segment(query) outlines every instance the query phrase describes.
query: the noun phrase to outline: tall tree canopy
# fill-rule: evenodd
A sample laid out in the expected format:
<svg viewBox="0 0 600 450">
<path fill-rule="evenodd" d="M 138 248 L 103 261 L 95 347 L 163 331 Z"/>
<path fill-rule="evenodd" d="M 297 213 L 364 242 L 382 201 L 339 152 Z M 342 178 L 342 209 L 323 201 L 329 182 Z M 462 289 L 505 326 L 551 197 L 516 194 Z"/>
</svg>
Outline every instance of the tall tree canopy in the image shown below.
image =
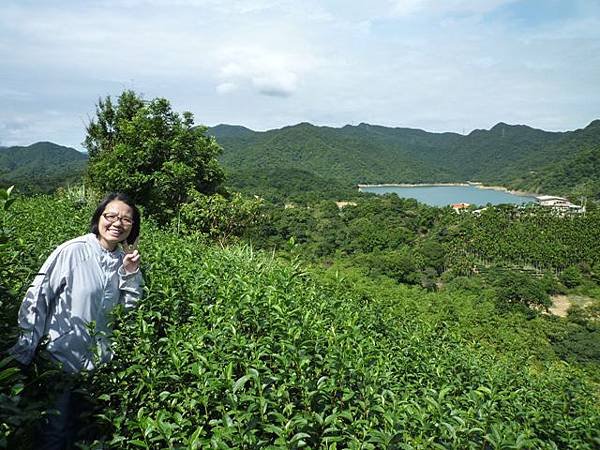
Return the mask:
<svg viewBox="0 0 600 450">
<path fill-rule="evenodd" d="M 160 221 L 166 222 L 178 208 L 196 193 L 209 194 L 216 192 L 224 177 L 224 173 L 217 159 L 221 149 L 213 138 L 206 134 L 206 128 L 194 126 L 193 114 L 189 112 L 178 113 L 173 111 L 168 100 L 161 98 L 146 101 L 139 95 L 129 89 L 120 95 L 115 106 L 110 96 L 99 100 L 96 109 L 96 115 L 86 128 L 87 133 L 84 144 L 90 158 L 87 175 L 92 186 L 102 191 L 121 191 L 127 193 Z"/>
</svg>

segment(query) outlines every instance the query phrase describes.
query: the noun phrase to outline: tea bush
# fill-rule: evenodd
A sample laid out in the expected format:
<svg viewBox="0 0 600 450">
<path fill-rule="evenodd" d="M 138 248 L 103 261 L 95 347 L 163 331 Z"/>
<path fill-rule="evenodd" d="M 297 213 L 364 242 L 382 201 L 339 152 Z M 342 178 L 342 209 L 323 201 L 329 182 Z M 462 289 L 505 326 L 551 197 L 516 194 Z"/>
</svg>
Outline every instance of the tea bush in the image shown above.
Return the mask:
<svg viewBox="0 0 600 450">
<path fill-rule="evenodd" d="M 86 231 L 91 211 L 78 207 L 70 200 L 44 196 L 18 201 L 13 205 L 15 198 L 11 191 L 0 191 L 0 322 L 3 326 L 0 330 L 0 351 L 3 355 L 0 359 L 0 448 L 30 448 L 32 427 L 46 408 L 42 400 L 49 387 L 49 380 L 57 370 L 41 358 L 27 368 L 22 368 L 5 352 L 16 340 L 18 330 L 16 326 L 17 314 L 24 293 L 35 274 L 45 259 L 58 244 Z"/>
<path fill-rule="evenodd" d="M 352 270 L 313 270 L 295 260 L 283 261 L 243 245 L 220 250 L 160 229 L 148 221 L 143 225 L 141 247 L 147 294 L 136 310 L 116 313 L 114 343 L 116 356 L 112 363 L 90 374 L 86 387 L 97 401 L 98 436 L 95 442 L 81 443 L 87 448 L 173 448 L 312 448 L 397 449 L 454 448 L 469 449 L 532 448 L 550 449 L 563 448 L 593 449 L 600 445 L 600 411 L 597 388 L 577 365 L 560 362 L 541 331 L 540 318 L 528 321 L 517 315 L 496 315 L 492 300 L 459 290 L 437 293 L 366 279 Z M 39 263 L 59 243 L 84 231 L 90 212 L 58 199 L 48 197 L 18 201 L 14 206 L 14 228 Z M 20 290 L 21 276 L 13 279 Z"/>
</svg>

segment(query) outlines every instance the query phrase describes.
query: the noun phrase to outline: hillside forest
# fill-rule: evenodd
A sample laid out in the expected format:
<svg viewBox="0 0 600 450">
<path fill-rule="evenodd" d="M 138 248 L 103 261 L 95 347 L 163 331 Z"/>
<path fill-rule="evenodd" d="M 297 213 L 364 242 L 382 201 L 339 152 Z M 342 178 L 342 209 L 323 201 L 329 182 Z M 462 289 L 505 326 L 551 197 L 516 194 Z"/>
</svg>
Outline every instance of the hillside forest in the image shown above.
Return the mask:
<svg viewBox="0 0 600 450">
<path fill-rule="evenodd" d="M 598 149 L 597 120 L 581 131 L 553 133 L 505 124 L 465 136 L 361 125 L 334 130 L 304 124 L 261 134 L 239 127 L 222 126 L 211 129 L 195 125 L 192 114 L 174 112 L 166 99 L 145 100 L 128 90 L 116 99 L 101 99 L 86 131 L 87 160 L 82 168 L 53 173 L 62 180 L 60 188 L 43 193 L 22 185 L 0 189 L 0 316 L 0 416 L 0 448 L 32 449 L 36 424 L 48 411 L 48 397 L 60 388 L 61 371 L 40 346 L 33 364 L 21 367 L 6 352 L 18 335 L 16 318 L 23 295 L 43 261 L 60 243 L 86 232 L 90 217 L 103 192 L 122 189 L 144 208 L 140 245 L 145 283 L 144 298 L 135 310 L 114 310 L 112 346 L 116 356 L 109 364 L 78 376 L 79 389 L 90 405 L 78 428 L 77 445 L 85 449 L 315 448 L 332 449 L 594 449 L 600 447 L 600 211 L 595 200 L 594 154 Z M 352 187 L 357 181 L 454 181 L 474 173 L 498 183 L 511 179 L 515 184 L 590 196 L 585 214 L 562 214 L 537 206 L 492 205 L 477 214 L 432 207 L 393 195 L 358 194 Z M 459 165 L 482 147 L 490 149 L 480 164 Z M 369 142 L 381 165 L 366 158 L 363 143 Z M 503 153 L 502 171 L 493 169 L 493 151 Z M 530 152 L 515 146 L 519 135 L 528 137 Z M 392 180 L 396 160 L 411 163 Z M 453 154 L 456 162 L 440 164 L 440 152 Z M 487 138 L 504 140 L 494 147 Z M 314 190 L 305 188 L 304 181 L 311 180 Z"/>
</svg>

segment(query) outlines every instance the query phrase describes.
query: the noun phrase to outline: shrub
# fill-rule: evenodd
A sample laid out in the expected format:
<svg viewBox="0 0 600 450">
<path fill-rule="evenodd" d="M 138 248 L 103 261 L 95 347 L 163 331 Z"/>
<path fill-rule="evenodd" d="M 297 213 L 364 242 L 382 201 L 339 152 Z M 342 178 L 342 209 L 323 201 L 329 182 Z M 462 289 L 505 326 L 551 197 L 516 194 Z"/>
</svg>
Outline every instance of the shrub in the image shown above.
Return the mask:
<svg viewBox="0 0 600 450">
<path fill-rule="evenodd" d="M 258 217 L 260 205 L 260 200 L 246 198 L 237 192 L 226 197 L 220 194 L 216 194 L 208 196 L 194 191 L 191 196 L 190 201 L 182 206 L 180 213 L 176 220 L 176 228 L 189 233 L 200 233 L 205 234 L 223 244 L 233 236 L 241 236 L 245 230 L 254 225 Z"/>
<path fill-rule="evenodd" d="M 574 288 L 578 286 L 583 282 L 583 278 L 582 274 L 580 270 L 577 266 L 570 266 L 562 271 L 559 276 L 559 280 L 568 288 Z"/>
<path fill-rule="evenodd" d="M 503 308 L 510 305 L 517 306 L 523 306 L 530 309 L 537 309 L 542 308 L 546 309 L 551 305 L 551 301 L 543 283 L 528 274 L 517 271 L 506 270 L 499 272 L 494 282 L 498 304 Z"/>
</svg>

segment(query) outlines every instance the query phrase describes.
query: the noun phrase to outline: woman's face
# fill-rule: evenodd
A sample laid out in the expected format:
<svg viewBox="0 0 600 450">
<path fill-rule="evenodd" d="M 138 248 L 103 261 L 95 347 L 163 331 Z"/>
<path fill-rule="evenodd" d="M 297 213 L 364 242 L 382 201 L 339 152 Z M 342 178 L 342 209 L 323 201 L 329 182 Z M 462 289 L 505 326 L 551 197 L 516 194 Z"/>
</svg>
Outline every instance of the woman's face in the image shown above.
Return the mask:
<svg viewBox="0 0 600 450">
<path fill-rule="evenodd" d="M 102 246 L 107 249 L 113 251 L 118 243 L 124 241 L 129 235 L 131 231 L 133 223 L 133 209 L 125 203 L 119 200 L 114 200 L 108 203 L 100 217 L 98 226 L 99 234 L 98 238 Z"/>
</svg>

